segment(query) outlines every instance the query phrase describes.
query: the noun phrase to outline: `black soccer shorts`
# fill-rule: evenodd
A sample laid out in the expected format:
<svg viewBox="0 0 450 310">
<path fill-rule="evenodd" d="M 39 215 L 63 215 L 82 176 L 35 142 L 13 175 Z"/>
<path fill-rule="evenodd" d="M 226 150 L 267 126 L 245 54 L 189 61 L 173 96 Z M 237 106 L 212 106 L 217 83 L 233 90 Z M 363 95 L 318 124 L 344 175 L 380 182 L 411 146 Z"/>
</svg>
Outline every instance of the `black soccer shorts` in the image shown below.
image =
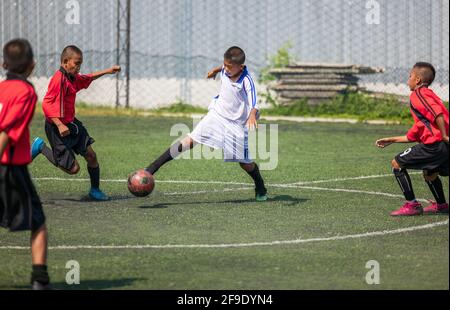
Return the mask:
<svg viewBox="0 0 450 310">
<path fill-rule="evenodd" d="M 92 145 L 96 141 L 91 137 L 90 137 L 87 130 L 79 120 L 75 119 L 72 123 L 65 125 L 70 129 L 70 134 L 62 138 L 56 125 L 45 121 L 45 131 L 49 142 L 51 146 L 56 164 L 56 166 L 61 167 L 66 170 L 71 170 L 75 162 L 75 154 L 84 156 L 86 155 L 88 146 Z"/>
<path fill-rule="evenodd" d="M 12 166 L 0 165 L 0 226 L 8 229 L 11 231 L 21 231 L 28 230 L 35 231 L 41 227 L 46 221 L 41 202 L 30 177 L 27 166 Z"/>
<path fill-rule="evenodd" d="M 449 176 L 449 145 L 444 142 L 438 142 L 436 143 L 427 145 L 423 144 L 418 144 L 397 155 L 395 159 L 401 168 L 409 169 L 422 170 L 426 171 L 429 175 L 438 172 L 442 176 Z"/>
</svg>

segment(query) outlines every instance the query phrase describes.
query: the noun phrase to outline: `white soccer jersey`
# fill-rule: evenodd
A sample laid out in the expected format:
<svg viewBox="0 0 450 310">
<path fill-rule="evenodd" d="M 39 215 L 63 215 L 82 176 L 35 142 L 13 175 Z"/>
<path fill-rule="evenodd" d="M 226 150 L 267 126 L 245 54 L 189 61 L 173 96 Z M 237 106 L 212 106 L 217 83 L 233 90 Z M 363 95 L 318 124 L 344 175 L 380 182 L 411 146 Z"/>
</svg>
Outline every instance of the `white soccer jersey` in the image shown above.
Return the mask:
<svg viewBox="0 0 450 310">
<path fill-rule="evenodd" d="M 253 80 L 248 71 L 246 66 L 239 79 L 235 83 L 230 79 L 225 72 L 224 68 L 222 68 L 221 75 L 221 87 L 219 95 L 213 101 L 210 106 L 210 108 L 216 111 L 221 116 L 227 119 L 238 122 L 244 126 L 250 114 L 250 111 L 254 108 L 258 109 L 256 90 Z"/>
</svg>

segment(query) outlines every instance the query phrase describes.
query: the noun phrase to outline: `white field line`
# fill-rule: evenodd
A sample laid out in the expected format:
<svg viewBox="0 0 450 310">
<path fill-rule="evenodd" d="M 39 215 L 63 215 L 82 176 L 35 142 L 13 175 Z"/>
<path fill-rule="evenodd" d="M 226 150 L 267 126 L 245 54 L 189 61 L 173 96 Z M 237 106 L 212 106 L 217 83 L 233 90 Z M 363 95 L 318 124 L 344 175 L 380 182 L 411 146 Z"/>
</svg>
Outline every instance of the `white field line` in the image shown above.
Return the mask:
<svg viewBox="0 0 450 310">
<path fill-rule="evenodd" d="M 381 175 L 376 175 L 362 176 L 354 177 L 340 178 L 330 179 L 311 181 L 302 181 L 294 183 L 286 184 L 289 185 L 304 185 L 315 184 L 333 182 L 356 180 L 371 179 L 387 177 L 393 177 L 393 174 L 383 174 Z M 421 172 L 410 172 L 409 174 L 411 175 L 422 174 Z"/>
<path fill-rule="evenodd" d="M 279 241 L 229 244 L 209 244 L 173 245 L 169 244 L 163 245 L 100 245 L 96 246 L 90 245 L 66 246 L 58 246 L 48 247 L 53 250 L 59 249 L 63 250 L 78 249 L 150 249 L 185 248 L 222 248 L 243 247 L 266 246 L 289 244 L 298 244 L 322 241 L 332 241 L 387 235 L 413 231 L 441 226 L 448 224 L 448 220 L 441 222 L 392 230 L 387 230 L 351 235 L 338 236 L 322 238 L 300 239 Z M 403 196 L 386 193 L 357 190 L 325 188 L 318 187 L 304 186 L 298 184 L 305 184 L 299 182 L 288 184 L 273 184 L 272 187 L 289 188 L 293 188 L 330 191 L 343 192 L 360 193 L 398 198 Z M 218 182 L 188 181 L 181 181 L 188 183 L 205 184 L 203 183 L 246 185 L 251 183 Z M 0 249 L 20 250 L 29 249 L 29 247 L 15 246 L 0 246 Z M 364 176 L 355 178 L 339 179 L 341 181 L 349 179 L 354 180 L 361 179 L 376 178 L 391 175 L 377 175 L 373 176 Z M 70 180 L 72 179 L 52 178 L 38 178 L 38 180 Z M 253 188 L 241 188 L 237 189 L 225 189 L 221 191 L 248 190 Z M 176 192 L 174 193 L 168 193 L 165 195 L 179 195 L 193 192 Z M 111 180 L 109 181 L 121 182 L 126 180 Z M 165 181 L 169 183 L 176 183 L 179 181 Z M 199 193 L 212 192 L 210 191 L 199 191 Z M 331 182 L 334 180 L 324 180 L 323 181 Z M 81 181 L 84 179 L 75 179 Z"/>
<path fill-rule="evenodd" d="M 251 187 L 245 187 L 241 188 L 232 188 L 217 190 L 205 190 L 201 191 L 181 192 L 167 192 L 169 193 L 164 192 L 163 195 L 166 196 L 186 195 L 191 194 L 200 194 L 217 193 L 228 192 L 241 191 L 252 190 L 255 188 Z"/>
<path fill-rule="evenodd" d="M 164 183 L 187 184 L 206 184 L 229 185 L 253 185 L 250 183 L 237 182 L 213 181 L 207 181 L 185 180 L 156 180 L 157 183 Z M 83 178 L 70 178 L 48 177 L 37 177 L 32 180 L 39 181 L 66 181 L 87 182 L 91 179 Z M 128 179 L 101 179 L 100 182 L 111 183 L 126 183 Z"/>
<path fill-rule="evenodd" d="M 315 190 L 332 191 L 339 192 L 358 193 L 383 196 L 395 198 L 402 198 L 402 195 L 392 194 L 380 192 L 333 188 L 327 188 L 303 186 L 304 185 L 353 180 L 373 179 L 393 176 L 390 174 L 384 174 L 382 175 L 374 175 L 354 177 L 330 179 L 311 181 L 306 181 L 282 184 L 266 184 L 270 187 L 281 188 L 294 188 Z M 232 185 L 252 186 L 252 183 L 233 182 L 211 181 L 193 181 L 179 180 L 181 181 L 173 180 L 159 180 L 158 183 L 181 184 L 209 184 Z M 253 189 L 250 187 L 243 188 L 215 190 L 190 191 L 188 192 L 169 192 L 163 194 L 167 196 L 201 194 L 215 192 L 242 191 Z M 71 181 L 86 182 L 90 181 L 89 179 L 45 177 L 43 178 L 35 178 L 36 181 Z M 128 181 L 125 179 L 105 179 L 101 182 L 118 182 L 122 183 Z M 417 199 L 421 202 L 428 202 L 424 199 Z M 414 175 L 419 173 L 410 173 Z"/>
<path fill-rule="evenodd" d="M 69 245 L 53 246 L 49 247 L 49 250 L 68 250 L 91 249 L 170 249 L 193 248 L 240 248 L 247 247 L 268 246 L 281 245 L 302 244 L 314 242 L 331 241 L 337 241 L 341 240 L 365 238 L 369 237 L 391 235 L 433 228 L 440 226 L 448 225 L 449 220 L 439 222 L 418 226 L 403 228 L 392 230 L 387 230 L 348 235 L 328 237 L 321 237 L 305 239 L 300 239 L 265 242 L 243 243 L 215 244 L 176 244 L 154 245 L 81 245 L 67 246 Z M 17 246 L 0 246 L 0 250 L 29 250 L 29 247 Z"/>
<path fill-rule="evenodd" d="M 377 178 L 390 177 L 393 175 L 391 174 L 383 174 L 381 175 L 374 175 L 353 177 L 341 178 L 329 179 L 310 181 L 303 181 L 291 183 L 281 184 L 275 184 L 272 186 L 279 185 L 303 185 L 323 183 L 343 181 L 354 180 L 373 179 Z M 155 180 L 159 183 L 190 184 L 207 184 L 230 185 L 253 185 L 252 183 L 246 182 L 237 182 L 215 181 L 181 180 Z M 32 180 L 39 181 L 66 181 L 87 182 L 91 179 L 83 178 L 71 178 L 49 177 L 37 177 Z M 119 183 L 123 183 L 128 181 L 125 179 L 101 179 L 101 182 Z M 420 174 L 420 172 L 413 172 L 412 174 Z"/>
<path fill-rule="evenodd" d="M 334 188 L 325 188 L 321 187 L 305 186 L 300 185 L 282 184 L 274 184 L 273 187 L 286 188 L 290 188 L 307 189 L 311 190 L 328 191 L 339 192 L 356 193 L 372 195 L 383 196 L 394 198 L 404 198 L 404 195 L 386 193 L 382 192 L 371 191 L 359 190 L 348 189 Z M 429 200 L 423 199 L 416 199 L 419 201 L 423 202 L 427 202 Z"/>
</svg>

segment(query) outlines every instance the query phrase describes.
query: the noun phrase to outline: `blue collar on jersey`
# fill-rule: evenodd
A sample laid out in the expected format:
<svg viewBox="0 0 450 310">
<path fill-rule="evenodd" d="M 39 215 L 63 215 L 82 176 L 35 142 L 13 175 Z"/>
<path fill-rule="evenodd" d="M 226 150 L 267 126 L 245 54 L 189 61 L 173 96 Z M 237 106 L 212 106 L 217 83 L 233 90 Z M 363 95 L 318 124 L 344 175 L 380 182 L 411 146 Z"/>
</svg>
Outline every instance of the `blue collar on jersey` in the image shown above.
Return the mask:
<svg viewBox="0 0 450 310">
<path fill-rule="evenodd" d="M 248 71 L 247 66 L 244 66 L 243 72 L 242 73 L 238 80 L 235 82 L 232 83 L 237 83 L 239 84 L 243 82 L 244 78 L 248 75 Z M 229 76 L 228 76 L 225 72 L 225 75 L 229 78 L 231 77 Z"/>
</svg>

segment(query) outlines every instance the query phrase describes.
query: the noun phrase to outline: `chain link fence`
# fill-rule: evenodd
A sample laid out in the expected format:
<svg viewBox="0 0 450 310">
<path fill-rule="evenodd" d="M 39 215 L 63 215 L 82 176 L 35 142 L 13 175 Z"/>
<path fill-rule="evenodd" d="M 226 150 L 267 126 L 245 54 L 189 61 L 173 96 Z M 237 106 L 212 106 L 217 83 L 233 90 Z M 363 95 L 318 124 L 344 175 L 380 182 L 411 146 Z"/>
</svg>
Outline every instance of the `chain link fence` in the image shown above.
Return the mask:
<svg viewBox="0 0 450 310">
<path fill-rule="evenodd" d="M 268 59 L 283 45 L 290 41 L 292 56 L 299 62 L 354 64 L 386 68 L 384 73 L 361 77 L 360 83 L 369 90 L 405 95 L 409 94 L 406 82 L 411 66 L 417 61 L 429 61 L 436 66 L 438 73 L 433 88 L 445 101 L 449 96 L 449 2 L 444 0 L 247 0 L 128 0 L 0 0 L 0 41 L 2 45 L 12 38 L 23 37 L 32 41 L 38 65 L 32 79 L 41 99 L 45 93 L 49 79 L 59 66 L 59 54 L 66 45 L 75 44 L 84 51 L 83 73 L 98 70 L 123 61 L 123 53 L 127 53 L 127 33 L 129 33 L 129 107 L 152 108 L 169 105 L 181 101 L 204 107 L 218 91 L 219 81 L 206 81 L 206 72 L 213 67 L 221 64 L 224 51 L 232 45 L 239 45 L 246 51 L 248 68 L 257 77 L 263 68 L 268 66 Z M 95 82 L 91 88 L 80 93 L 78 99 L 91 104 L 106 105 L 125 104 L 121 97 L 125 91 L 126 69 L 116 82 L 116 77 L 105 77 Z M 129 4 L 129 26 L 124 21 Z M 263 83 L 256 86 L 262 93 L 266 89 Z"/>
</svg>

